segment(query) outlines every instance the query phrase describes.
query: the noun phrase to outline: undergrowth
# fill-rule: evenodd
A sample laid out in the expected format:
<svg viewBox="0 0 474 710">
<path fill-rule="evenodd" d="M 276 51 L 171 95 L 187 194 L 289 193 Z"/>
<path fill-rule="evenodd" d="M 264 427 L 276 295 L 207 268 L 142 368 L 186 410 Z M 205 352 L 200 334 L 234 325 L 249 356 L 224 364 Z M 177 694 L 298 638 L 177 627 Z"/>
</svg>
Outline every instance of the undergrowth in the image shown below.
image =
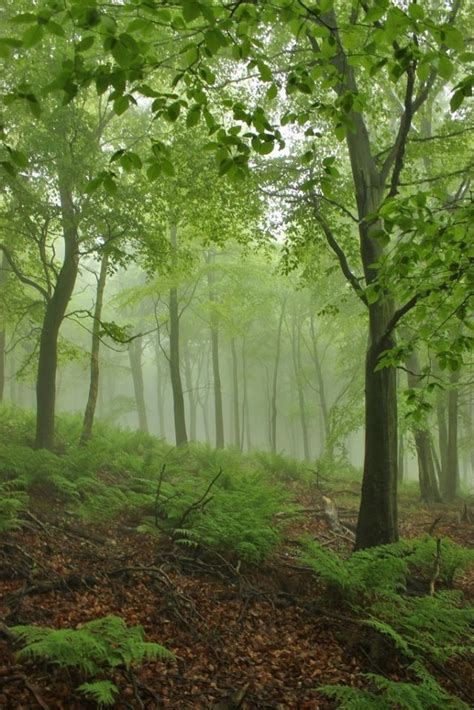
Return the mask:
<svg viewBox="0 0 474 710">
<path fill-rule="evenodd" d="M 370 629 L 383 639 L 402 659 L 414 678 L 413 682 L 395 682 L 375 674 L 365 676 L 371 687 L 363 690 L 344 686 L 324 686 L 319 690 L 337 700 L 343 710 L 399 708 L 427 710 L 434 708 L 467 708 L 463 701 L 448 694 L 439 684 L 430 671 L 434 667 L 439 670 L 448 659 L 474 653 L 474 609 L 464 603 L 462 592 L 450 588 L 458 575 L 474 564 L 474 551 L 459 546 L 447 539 L 437 541 L 430 537 L 387 545 L 356 552 L 346 559 L 312 541 L 306 541 L 302 559 L 326 586 L 332 600 L 354 612 L 361 626 Z"/>
<path fill-rule="evenodd" d="M 159 644 L 146 641 L 143 628 L 139 626 L 127 627 L 124 621 L 119 617 L 111 615 L 94 620 L 84 624 L 79 629 L 55 629 L 33 626 L 20 626 L 12 627 L 12 631 L 24 645 L 17 655 L 19 659 L 37 659 L 51 663 L 61 668 L 77 670 L 83 679 L 93 679 L 79 685 L 77 689 L 101 705 L 113 705 L 119 688 L 108 678 L 94 678 L 115 668 L 123 668 L 127 670 L 148 660 L 168 660 L 174 658 L 173 654 Z"/>
</svg>

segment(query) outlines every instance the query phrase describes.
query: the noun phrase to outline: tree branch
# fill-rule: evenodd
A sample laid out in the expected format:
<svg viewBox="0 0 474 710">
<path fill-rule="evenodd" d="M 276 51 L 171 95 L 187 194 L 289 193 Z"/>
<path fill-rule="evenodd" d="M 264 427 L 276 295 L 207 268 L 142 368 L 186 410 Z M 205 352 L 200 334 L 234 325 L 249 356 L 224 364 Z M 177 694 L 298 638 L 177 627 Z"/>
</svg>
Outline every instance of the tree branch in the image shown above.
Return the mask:
<svg viewBox="0 0 474 710">
<path fill-rule="evenodd" d="M 366 307 L 368 304 L 364 291 L 355 275 L 350 268 L 346 255 L 336 239 L 332 230 L 326 220 L 321 213 L 318 208 L 313 196 L 313 206 L 315 216 L 323 231 L 329 246 L 337 256 L 342 272 L 353 288 L 356 294 Z"/>
<path fill-rule="evenodd" d="M 25 284 L 30 286 L 39 292 L 44 298 L 48 303 L 49 299 L 49 295 L 46 289 L 45 289 L 39 284 L 22 273 L 16 264 L 11 254 L 5 245 L 0 244 L 0 250 L 2 250 L 8 262 L 10 267 L 13 272 L 21 282 Z"/>
</svg>

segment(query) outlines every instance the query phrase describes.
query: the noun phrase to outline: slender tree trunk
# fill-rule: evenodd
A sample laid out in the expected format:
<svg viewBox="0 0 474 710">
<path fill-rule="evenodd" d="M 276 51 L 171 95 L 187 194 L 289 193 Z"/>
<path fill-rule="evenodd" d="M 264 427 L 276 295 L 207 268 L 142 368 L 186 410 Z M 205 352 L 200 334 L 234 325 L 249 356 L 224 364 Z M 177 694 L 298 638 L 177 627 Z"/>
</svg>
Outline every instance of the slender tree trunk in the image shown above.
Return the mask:
<svg viewBox="0 0 474 710">
<path fill-rule="evenodd" d="M 0 402 L 3 401 L 5 385 L 5 359 L 6 337 L 6 330 L 4 312 L 0 319 Z M 6 286 L 8 270 L 8 263 L 4 253 L 2 251 L 2 259 L 0 269 L 0 292 L 4 291 Z"/>
<path fill-rule="evenodd" d="M 170 350 L 169 354 L 170 374 L 173 398 L 173 406 L 176 446 L 185 446 L 188 442 L 186 427 L 184 399 L 182 386 L 180 366 L 180 329 L 177 287 L 170 288 L 169 301 L 169 328 Z M 177 230 L 177 226 L 173 224 L 170 229 L 170 237 L 173 263 L 176 268 Z"/>
<path fill-rule="evenodd" d="M 450 383 L 450 388 L 448 394 L 448 430 L 447 453 L 447 464 L 445 484 L 445 497 L 449 501 L 456 497 L 459 493 L 459 471 L 458 448 L 458 391 L 459 371 L 451 372 Z"/>
<path fill-rule="evenodd" d="M 240 420 L 239 392 L 238 379 L 238 364 L 235 343 L 235 339 L 231 338 L 232 369 L 233 389 L 233 409 L 234 431 L 234 445 L 242 451 L 241 443 Z"/>
<path fill-rule="evenodd" d="M 442 391 L 438 394 L 436 411 L 438 427 L 438 438 L 440 457 L 440 461 L 441 475 L 440 479 L 441 489 L 444 497 L 447 485 L 448 459 L 448 435 L 447 412 L 447 397 L 446 392 Z"/>
<path fill-rule="evenodd" d="M 244 431 L 245 429 L 246 443 L 246 450 L 250 451 L 252 447 L 250 425 L 250 411 L 248 399 L 247 372 L 247 362 L 246 343 L 245 336 L 242 340 L 242 368 L 243 390 L 242 415 L 241 452 L 244 447 L 243 439 L 244 441 Z"/>
<path fill-rule="evenodd" d="M 404 479 L 404 458 L 405 454 L 404 437 L 403 433 L 400 432 L 398 441 L 399 445 L 398 450 L 398 483 L 402 483 Z"/>
<path fill-rule="evenodd" d="M 211 347 L 214 390 L 215 423 L 216 439 L 216 448 L 224 448 L 224 427 L 220 371 L 219 350 L 219 336 L 218 321 L 213 306 L 215 299 L 213 288 L 214 279 L 210 269 L 208 269 L 208 280 L 209 298 L 211 309 L 210 316 Z M 208 253 L 207 258 L 208 266 L 212 263 L 213 257 L 212 253 Z"/>
<path fill-rule="evenodd" d="M 430 434 L 426 427 L 422 428 L 415 426 L 413 432 L 417 454 L 421 500 L 427 503 L 441 502 L 441 497 L 439 491 L 434 462 L 432 455 Z M 407 380 L 408 386 L 412 389 L 420 389 L 420 365 L 416 353 L 412 353 L 407 359 L 406 363 L 407 371 Z"/>
<path fill-rule="evenodd" d="M 191 442 L 196 440 L 196 402 L 193 382 L 192 377 L 192 371 L 188 348 L 185 343 L 184 352 L 185 379 L 188 398 L 189 415 L 190 437 Z"/>
<path fill-rule="evenodd" d="M 91 437 L 98 396 L 99 388 L 100 364 L 99 360 L 100 346 L 100 335 L 103 300 L 106 282 L 109 257 L 109 253 L 105 245 L 101 261 L 100 270 L 97 285 L 93 327 L 92 330 L 92 338 L 90 362 L 90 377 L 88 398 L 85 410 L 81 438 L 81 444 L 84 445 Z"/>
<path fill-rule="evenodd" d="M 303 385 L 302 376 L 301 349 L 301 336 L 300 327 L 293 317 L 292 330 L 292 355 L 298 395 L 298 401 L 301 427 L 303 442 L 303 447 L 304 459 L 309 462 L 310 456 L 307 421 L 306 408 Z"/>
<path fill-rule="evenodd" d="M 145 398 L 142 363 L 143 343 L 141 334 L 133 340 L 129 345 L 128 351 L 136 404 L 139 426 L 140 431 L 148 433 L 148 425 Z"/>
<path fill-rule="evenodd" d="M 328 439 L 330 432 L 330 421 L 327 403 L 327 399 L 321 361 L 320 357 L 314 321 L 314 315 L 311 313 L 310 326 L 312 349 L 313 359 L 317 380 L 321 414 L 324 427 L 325 439 Z M 323 452 L 325 447 L 323 446 Z"/>
<path fill-rule="evenodd" d="M 159 434 L 160 437 L 166 438 L 166 431 L 164 411 L 164 403 L 166 388 L 166 380 L 164 379 L 160 364 L 160 350 L 161 352 L 159 336 L 157 332 L 157 339 L 155 345 L 156 382 L 157 409 Z"/>
<path fill-rule="evenodd" d="M 35 444 L 36 448 L 43 448 L 52 449 L 54 445 L 55 424 L 56 384 L 59 330 L 72 295 L 77 277 L 79 258 L 77 224 L 77 218 L 73 201 L 72 192 L 63 178 L 59 176 L 59 192 L 62 227 L 65 248 L 63 262 L 57 278 L 53 293 L 46 304 L 40 339 L 36 389 L 37 406 L 36 421 L 36 433 Z"/>
<path fill-rule="evenodd" d="M 272 388 L 270 406 L 270 442 L 272 454 L 277 452 L 277 405 L 278 383 L 278 375 L 281 352 L 282 328 L 284 319 L 286 300 L 281 301 L 281 307 L 278 324 L 276 345 L 274 367 L 273 371 Z"/>
</svg>

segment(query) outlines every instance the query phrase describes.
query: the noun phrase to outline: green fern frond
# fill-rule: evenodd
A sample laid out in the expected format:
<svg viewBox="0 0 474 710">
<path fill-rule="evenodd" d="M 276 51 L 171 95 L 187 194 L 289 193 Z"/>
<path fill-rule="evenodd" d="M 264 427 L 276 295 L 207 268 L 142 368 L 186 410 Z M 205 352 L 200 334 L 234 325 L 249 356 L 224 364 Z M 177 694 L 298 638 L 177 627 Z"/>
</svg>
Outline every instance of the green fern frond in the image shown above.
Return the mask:
<svg viewBox="0 0 474 710">
<path fill-rule="evenodd" d="M 91 699 L 96 702 L 99 706 L 104 705 L 115 705 L 115 697 L 118 693 L 118 689 L 116 685 L 110 681 L 106 680 L 100 680 L 102 681 L 87 682 L 80 685 L 77 689 Z"/>
</svg>

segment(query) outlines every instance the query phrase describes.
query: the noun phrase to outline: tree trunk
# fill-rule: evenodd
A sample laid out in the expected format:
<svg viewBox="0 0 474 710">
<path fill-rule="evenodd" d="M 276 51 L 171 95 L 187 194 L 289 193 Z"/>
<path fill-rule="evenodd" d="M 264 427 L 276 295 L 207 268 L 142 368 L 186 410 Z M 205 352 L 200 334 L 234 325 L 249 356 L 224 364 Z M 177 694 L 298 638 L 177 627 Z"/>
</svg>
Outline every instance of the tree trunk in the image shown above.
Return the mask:
<svg viewBox="0 0 474 710">
<path fill-rule="evenodd" d="M 172 390 L 175 433 L 176 446 L 185 446 L 188 442 L 186 427 L 184 399 L 182 385 L 180 367 L 180 330 L 177 287 L 170 288 L 169 301 L 169 328 L 170 350 L 169 354 L 170 374 Z M 171 225 L 170 232 L 171 251 L 172 255 L 173 265 L 176 266 L 177 230 L 177 225 Z"/>
<path fill-rule="evenodd" d="M 54 445 L 55 422 L 56 386 L 58 340 L 60 327 L 73 292 L 77 276 L 79 260 L 77 222 L 71 189 L 66 184 L 60 175 L 58 183 L 64 244 L 64 257 L 51 298 L 47 301 L 45 310 L 40 339 L 36 389 L 37 406 L 36 419 L 36 433 L 35 444 L 36 448 L 43 448 L 52 449 Z"/>
<path fill-rule="evenodd" d="M 272 385 L 272 389 L 270 407 L 270 442 L 272 454 L 277 452 L 277 404 L 278 382 L 278 374 L 281 351 L 281 340 L 283 323 L 285 310 L 286 300 L 281 301 L 281 309 L 278 324 L 276 346 Z"/>
<path fill-rule="evenodd" d="M 438 429 L 438 439 L 440 459 L 440 467 L 441 471 L 440 482 L 442 492 L 444 497 L 446 491 L 446 487 L 448 466 L 448 436 L 447 413 L 447 396 L 445 391 L 440 391 L 438 395 L 436 408 Z"/>
<path fill-rule="evenodd" d="M 0 402 L 3 401 L 5 385 L 5 365 L 6 331 L 4 312 L 1 317 L 0 328 Z M 7 265 L 7 260 L 5 255 L 2 251 L 2 259 L 0 269 L 0 291 L 4 290 L 6 286 L 8 270 Z"/>
<path fill-rule="evenodd" d="M 247 358 L 245 336 L 242 340 L 242 370 L 243 390 L 242 413 L 242 421 L 241 444 L 240 448 L 242 452 L 244 448 L 244 431 L 245 429 L 246 443 L 246 450 L 250 451 L 252 447 L 250 425 L 250 409 L 248 399 L 247 372 Z"/>
<path fill-rule="evenodd" d="M 109 253 L 105 244 L 102 256 L 99 275 L 97 283 L 96 298 L 94 313 L 94 319 L 92 331 L 92 337 L 90 363 L 90 377 L 88 398 L 85 410 L 81 438 L 80 442 L 83 446 L 91 437 L 99 389 L 100 363 L 99 361 L 101 320 L 104 294 L 106 282 L 109 257 Z"/>
<path fill-rule="evenodd" d="M 145 397 L 142 363 L 143 341 L 141 335 L 132 340 L 129 344 L 128 352 L 132 377 L 139 424 L 139 430 L 146 433 L 149 431 L 148 426 Z"/>
<path fill-rule="evenodd" d="M 314 362 L 318 385 L 318 389 L 320 404 L 320 408 L 324 429 L 325 438 L 326 442 L 330 433 L 330 421 L 327 403 L 324 378 L 323 377 L 322 368 L 314 322 L 314 315 L 311 313 L 310 323 L 310 327 L 312 347 L 313 362 Z M 323 446 L 323 454 L 325 446 Z"/>
<path fill-rule="evenodd" d="M 187 346 L 185 343 L 184 352 L 185 380 L 188 398 L 190 434 L 190 441 L 196 441 L 196 402 L 192 376 L 192 369 Z"/>
<path fill-rule="evenodd" d="M 448 394 L 448 429 L 447 452 L 447 465 L 445 483 L 445 496 L 448 501 L 453 500 L 459 493 L 459 472 L 458 449 L 458 391 L 459 371 L 451 372 L 450 383 L 450 388 Z"/>
<path fill-rule="evenodd" d="M 234 431 L 234 445 L 242 451 L 241 437 L 240 420 L 239 392 L 238 379 L 238 364 L 235 343 L 235 339 L 231 338 L 232 369 L 233 387 L 233 409 Z"/>
<path fill-rule="evenodd" d="M 224 427 L 222 398 L 219 355 L 219 334 L 217 318 L 212 305 L 215 301 L 215 296 L 213 290 L 213 276 L 208 268 L 208 277 L 209 299 L 211 305 L 210 320 L 211 345 L 214 391 L 215 421 L 216 443 L 216 448 L 224 448 Z M 210 265 L 212 262 L 212 254 L 208 253 L 206 262 Z"/>
<path fill-rule="evenodd" d="M 399 442 L 398 451 L 398 483 L 402 483 L 404 479 L 404 461 L 405 453 L 404 438 L 403 433 L 399 432 L 399 437 L 398 444 Z"/>
<path fill-rule="evenodd" d="M 427 503 L 437 503 L 441 502 L 441 498 L 439 490 L 431 447 L 431 439 L 429 431 L 424 426 L 422 428 L 415 426 L 413 432 L 417 454 L 421 500 Z M 412 353 L 406 360 L 408 387 L 412 389 L 420 389 L 420 366 L 416 353 Z"/>
<path fill-rule="evenodd" d="M 166 381 L 162 375 L 163 375 L 160 365 L 160 356 L 161 352 L 159 335 L 157 332 L 157 339 L 155 344 L 156 372 L 156 388 L 157 404 L 158 424 L 159 436 L 166 439 L 166 432 L 164 410 L 164 403 L 166 388 Z"/>
<path fill-rule="evenodd" d="M 304 459 L 310 461 L 310 456 L 307 421 L 306 408 L 303 385 L 302 376 L 301 349 L 301 333 L 299 325 L 295 321 L 293 317 L 292 330 L 292 355 L 298 395 L 298 401 L 301 427 L 303 442 L 303 447 Z"/>
</svg>

